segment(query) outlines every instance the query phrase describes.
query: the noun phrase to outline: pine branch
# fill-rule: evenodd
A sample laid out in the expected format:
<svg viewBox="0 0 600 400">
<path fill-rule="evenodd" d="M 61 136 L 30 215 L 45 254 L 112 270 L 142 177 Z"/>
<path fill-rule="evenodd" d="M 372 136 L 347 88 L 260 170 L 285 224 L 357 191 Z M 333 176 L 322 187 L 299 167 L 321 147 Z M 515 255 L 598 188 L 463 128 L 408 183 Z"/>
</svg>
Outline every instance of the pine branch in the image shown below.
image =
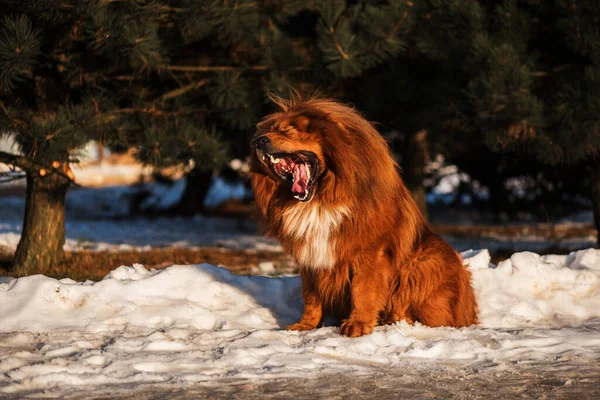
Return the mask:
<svg viewBox="0 0 600 400">
<path fill-rule="evenodd" d="M 529 75 L 533 77 L 543 77 L 548 76 L 552 74 L 556 74 L 572 67 L 574 65 L 566 63 L 552 69 L 550 72 L 544 71 L 531 72 Z"/>
<path fill-rule="evenodd" d="M 262 65 L 250 66 L 184 66 L 166 65 L 162 65 L 158 68 L 163 68 L 169 71 L 188 72 L 224 72 L 245 70 L 260 71 L 267 71 L 271 69 L 266 66 Z M 298 66 L 291 69 L 294 71 L 305 71 L 309 69 L 304 66 Z"/>
<path fill-rule="evenodd" d="M 344 59 L 349 60 L 350 57 L 348 55 L 343 49 L 337 39 L 335 35 L 335 30 L 333 26 L 330 26 L 330 29 L 329 29 L 336 48 L 340 54 Z"/>
<path fill-rule="evenodd" d="M 198 109 L 182 111 L 183 110 L 175 111 L 166 111 L 159 109 L 154 105 L 151 107 L 132 107 L 122 108 L 108 112 L 99 114 L 94 118 L 100 123 L 106 123 L 115 120 L 121 114 L 150 114 L 154 117 L 174 117 L 191 114 L 196 114 L 200 112 L 208 112 L 204 109 Z"/>
<path fill-rule="evenodd" d="M 361 50 L 354 52 L 351 56 L 357 56 L 363 53 L 370 51 L 382 43 L 386 41 L 395 34 L 402 25 L 406 19 L 409 14 L 406 10 L 396 23 L 389 33 L 385 35 L 382 39 L 372 43 L 368 46 Z"/>
<path fill-rule="evenodd" d="M 25 128 L 27 127 L 27 123 L 23 121 L 13 117 L 12 115 L 5 106 L 3 102 L 0 99 L 0 107 L 8 119 L 16 125 Z"/>
<path fill-rule="evenodd" d="M 236 71 L 242 69 L 247 69 L 257 71 L 266 71 L 268 67 L 264 66 L 251 66 L 247 67 L 225 66 L 181 66 L 163 65 L 159 68 L 164 68 L 170 71 L 191 72 L 217 72 Z"/>
<path fill-rule="evenodd" d="M 176 97 L 184 94 L 192 90 L 197 89 L 206 85 L 210 81 L 207 79 L 203 79 L 181 87 L 177 89 L 172 90 L 164 94 L 161 98 L 162 102 Z"/>
<path fill-rule="evenodd" d="M 349 54 L 343 49 L 336 37 L 335 32 L 335 28 L 332 26 L 328 27 L 333 41 L 337 50 L 343 59 L 347 60 L 365 53 L 371 51 L 382 43 L 390 39 L 398 30 L 402 25 L 406 19 L 409 13 L 406 10 L 390 31 L 381 39 L 375 42 L 374 42 L 362 49 Z"/>
<path fill-rule="evenodd" d="M 24 171 L 42 176 L 45 176 L 49 174 L 56 174 L 62 177 L 67 182 L 75 186 L 82 187 L 74 181 L 74 176 L 71 176 L 57 169 L 61 165 L 56 162 L 57 166 L 54 165 L 50 167 L 42 165 L 26 157 L 5 152 L 0 151 L 0 162 L 18 167 Z"/>
</svg>

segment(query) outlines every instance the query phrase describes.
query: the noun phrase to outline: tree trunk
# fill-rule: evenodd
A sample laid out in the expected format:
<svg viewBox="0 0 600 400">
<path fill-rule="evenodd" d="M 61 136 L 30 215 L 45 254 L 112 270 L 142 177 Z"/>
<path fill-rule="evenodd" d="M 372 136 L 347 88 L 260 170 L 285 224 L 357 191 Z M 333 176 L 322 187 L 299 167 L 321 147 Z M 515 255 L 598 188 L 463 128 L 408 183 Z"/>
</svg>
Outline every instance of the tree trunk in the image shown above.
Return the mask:
<svg viewBox="0 0 600 400">
<path fill-rule="evenodd" d="M 425 190 L 423 184 L 425 177 L 425 165 L 429 155 L 427 143 L 427 130 L 421 130 L 409 136 L 407 144 L 404 161 L 404 180 L 413 197 L 424 217 L 427 219 L 428 215 Z"/>
<path fill-rule="evenodd" d="M 56 266 L 62 259 L 64 254 L 63 247 L 65 240 L 65 197 L 69 182 L 65 177 L 55 173 L 51 173 L 45 176 L 40 176 L 39 172 L 27 172 L 27 184 L 25 213 L 21 238 L 15 254 L 14 267 L 19 277 Z"/>
<path fill-rule="evenodd" d="M 179 203 L 175 208 L 176 213 L 184 215 L 193 215 L 204 211 L 203 205 L 212 180 L 212 171 L 201 171 L 194 169 L 187 175 L 187 181 L 185 190 Z"/>
<path fill-rule="evenodd" d="M 591 194 L 593 211 L 594 219 L 594 223 L 597 230 L 597 246 L 600 246 L 600 161 L 596 160 L 590 164 L 590 178 Z"/>
</svg>

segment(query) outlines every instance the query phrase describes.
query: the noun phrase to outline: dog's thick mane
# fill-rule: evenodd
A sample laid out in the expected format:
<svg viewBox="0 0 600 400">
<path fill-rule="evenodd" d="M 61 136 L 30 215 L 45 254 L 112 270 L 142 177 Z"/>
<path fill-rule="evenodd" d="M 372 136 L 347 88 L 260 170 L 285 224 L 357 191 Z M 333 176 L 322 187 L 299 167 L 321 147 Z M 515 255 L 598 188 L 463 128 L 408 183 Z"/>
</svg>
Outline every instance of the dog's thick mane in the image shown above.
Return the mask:
<svg viewBox="0 0 600 400">
<path fill-rule="evenodd" d="M 304 128 L 311 132 L 321 131 L 325 140 L 322 144 L 326 153 L 332 159 L 338 154 L 342 154 L 345 159 L 335 165 L 335 175 L 339 180 L 343 180 L 347 189 L 352 187 L 354 191 L 360 191 L 363 195 L 370 192 L 376 192 L 380 195 L 389 194 L 394 191 L 398 179 L 397 166 L 389 154 L 389 150 L 386 142 L 373 126 L 356 110 L 348 106 L 326 98 L 312 97 L 305 101 L 295 96 L 289 100 L 273 97 L 274 102 L 280 107 L 280 112 L 269 115 L 257 125 L 259 131 L 272 128 L 285 129 L 301 121 L 308 125 Z M 356 169 L 369 165 L 361 171 Z"/>
<path fill-rule="evenodd" d="M 398 236 L 396 250 L 400 253 L 408 254 L 410 244 L 414 243 L 423 228 L 424 220 L 410 194 L 402 182 L 397 165 L 391 156 L 387 143 L 371 123 L 353 108 L 326 98 L 312 97 L 305 101 L 298 97 L 287 100 L 277 97 L 271 97 L 281 110 L 268 116 L 257 125 L 258 132 L 281 131 L 292 129 L 302 129 L 309 132 L 320 132 L 322 139 L 321 144 L 329 171 L 322 177 L 313 200 L 306 204 L 292 204 L 287 214 L 302 215 L 310 220 L 310 215 L 338 215 L 341 209 L 348 223 L 327 223 L 327 218 L 321 218 L 322 229 L 328 230 L 319 237 L 329 237 L 332 229 L 339 229 L 346 238 L 360 238 L 367 247 L 369 241 L 376 242 L 383 234 L 389 234 L 391 225 L 397 227 L 394 233 Z M 280 238 L 285 229 L 286 222 L 282 220 L 278 230 L 271 233 Z M 359 213 L 361 218 L 351 218 Z"/>
</svg>

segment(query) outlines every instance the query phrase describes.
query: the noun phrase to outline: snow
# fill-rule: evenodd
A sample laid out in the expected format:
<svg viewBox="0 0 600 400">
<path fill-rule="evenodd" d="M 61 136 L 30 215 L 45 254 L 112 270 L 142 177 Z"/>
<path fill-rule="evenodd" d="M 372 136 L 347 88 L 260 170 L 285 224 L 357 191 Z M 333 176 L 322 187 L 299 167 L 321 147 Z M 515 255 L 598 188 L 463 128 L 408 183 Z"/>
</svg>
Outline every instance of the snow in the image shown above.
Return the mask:
<svg viewBox="0 0 600 400">
<path fill-rule="evenodd" d="M 242 181 L 233 182 L 229 182 L 218 176 L 214 176 L 204 201 L 204 206 L 210 209 L 214 209 L 220 205 L 225 201 L 231 199 L 239 199 L 248 198 L 251 194 L 250 189 L 246 187 Z M 186 184 L 186 179 L 180 179 L 170 184 L 161 184 L 155 183 L 147 186 L 151 194 L 142 204 L 142 208 L 163 210 L 175 206 L 181 198 L 184 192 Z"/>
<path fill-rule="evenodd" d="M 481 319 L 486 326 L 495 327 L 518 326 L 532 322 L 542 322 L 550 325 L 559 326 L 577 321 L 600 317 L 600 251 L 590 249 L 565 255 L 547 255 L 543 256 L 530 252 L 515 253 L 508 259 L 501 262 L 493 269 L 486 266 L 489 261 L 489 254 L 486 250 L 465 260 L 471 269 L 477 268 L 474 286 L 478 293 L 484 293 L 489 304 L 481 309 Z"/>
<path fill-rule="evenodd" d="M 572 224 L 574 225 L 584 223 L 593 223 L 594 219 L 592 210 L 586 210 L 584 211 L 580 211 L 563 218 L 560 222 L 564 224 Z"/>
<path fill-rule="evenodd" d="M 339 336 L 337 327 L 329 326 L 303 333 L 280 330 L 282 326 L 296 321 L 302 312 L 300 279 L 296 277 L 237 276 L 224 269 L 210 265 L 174 266 L 158 271 L 145 269 L 142 265 L 120 266 L 99 282 L 76 282 L 69 279 L 57 280 L 40 275 L 1 281 L 0 290 L 0 393 L 17 397 L 27 394 L 44 394 L 59 398 L 79 390 L 102 390 L 107 397 L 131 395 L 131 387 L 152 383 L 152 390 L 201 384 L 216 385 L 225 380 L 265 382 L 277 379 L 317 379 L 341 373 L 353 380 L 379 373 L 384 366 L 388 375 L 434 373 L 443 365 L 458 371 L 464 370 L 491 371 L 491 382 L 516 364 L 549 365 L 563 364 L 562 370 L 575 363 L 593 368 L 600 356 L 600 250 L 588 249 L 565 256 L 517 253 L 496 266 L 491 265 L 488 250 L 464 252 L 462 256 L 471 272 L 481 314 L 481 325 L 467 328 L 430 328 L 417 324 L 411 326 L 404 322 L 376 328 L 373 334 L 355 339 Z"/>
<path fill-rule="evenodd" d="M 258 234 L 256 227 L 251 221 L 222 218 L 197 216 L 191 217 L 180 217 L 136 218 L 131 216 L 133 199 L 141 192 L 150 193 L 142 205 L 159 209 L 167 209 L 178 202 L 185 188 L 185 179 L 180 179 L 170 185 L 154 183 L 131 186 L 111 186 L 100 188 L 77 189 L 68 191 L 66 199 L 66 237 L 65 250 L 70 251 L 88 250 L 93 251 L 108 250 L 112 251 L 135 250 L 146 250 L 155 246 L 170 247 L 215 246 L 238 249 L 281 250 L 278 244 Z M 20 238 L 25 207 L 24 198 L 15 196 L 0 197 L 0 250 L 15 251 Z M 248 190 L 242 183 L 232 184 L 217 176 L 213 181 L 206 198 L 205 206 L 213 207 L 230 198 L 243 198 L 249 195 Z M 127 218 L 127 222 L 123 223 L 123 218 Z"/>
<path fill-rule="evenodd" d="M 150 196 L 143 201 L 141 206 L 144 209 L 166 210 L 177 205 L 185 190 L 187 179 L 179 179 L 170 185 L 162 184 L 154 184 L 150 186 Z"/>
<path fill-rule="evenodd" d="M 146 250 L 152 247 L 181 247 L 214 246 L 235 249 L 251 249 L 275 251 L 282 251 L 276 241 L 261 236 L 252 220 L 198 216 L 186 217 L 132 218 L 125 221 L 121 219 L 92 219 L 70 218 L 68 213 L 66 225 L 66 238 L 65 251 L 79 251 L 83 250 L 98 251 Z M 573 250 L 594 246 L 597 238 L 593 235 L 561 239 L 550 242 L 547 237 L 539 237 L 529 234 L 516 237 L 507 236 L 460 238 L 448 236 L 443 236 L 456 250 L 463 251 L 473 248 L 487 248 L 492 252 L 499 250 L 506 251 L 519 251 L 528 250 L 542 252 L 551 245 L 562 249 Z M 11 212 L 12 207 L 5 198 L 0 203 L 0 248 L 14 251 L 20 238 L 22 222 L 22 214 Z M 119 197 L 115 197 L 114 211 L 120 203 Z M 74 211 L 70 214 L 83 215 L 84 210 Z M 111 198 L 107 195 L 107 202 Z"/>
<path fill-rule="evenodd" d="M 134 250 L 141 251 L 148 250 L 154 247 L 195 247 L 199 246 L 220 247 L 234 249 L 251 249 L 273 251 L 281 251 L 280 247 L 274 240 L 268 239 L 257 233 L 254 225 L 251 221 L 198 216 L 191 217 L 176 217 L 151 219 L 139 218 L 125 221 L 117 220 L 66 220 L 66 242 L 64 247 L 65 251 L 127 251 Z M 15 251 L 20 239 L 22 222 L 18 221 L 1 221 L 0 226 L 0 248 Z"/>
<path fill-rule="evenodd" d="M 241 199 L 248 198 L 251 194 L 250 189 L 246 187 L 242 181 L 231 183 L 227 182 L 219 177 L 215 177 L 205 199 L 204 203 L 205 207 L 214 208 L 218 206 L 228 199 Z"/>
<path fill-rule="evenodd" d="M 258 233 L 255 224 L 247 220 L 197 216 L 193 217 L 180 217 L 138 218 L 131 217 L 132 200 L 141 190 L 151 193 L 144 204 L 166 209 L 175 204 L 183 192 L 185 185 L 185 180 L 179 180 L 170 185 L 154 183 L 134 186 L 115 186 L 70 190 L 66 199 L 66 239 L 65 250 L 75 251 L 84 250 L 97 251 L 145 250 L 154 246 L 172 247 L 215 246 L 239 249 L 249 249 L 280 251 L 280 247 L 275 241 L 267 239 Z M 467 238 L 445 237 L 455 249 L 462 251 L 472 248 L 487 248 L 491 251 L 516 251 L 529 250 L 542 252 L 550 246 L 571 250 L 595 246 L 595 235 L 554 239 L 550 242 L 548 237 L 537 237 L 531 234 L 522 234 L 517 237 L 505 235 L 494 237 L 473 237 Z M 14 252 L 20 238 L 24 208 L 23 197 L 5 196 L 0 198 L 0 248 Z M 206 198 L 206 207 L 212 207 L 227 198 L 246 198 L 249 194 L 243 184 L 231 184 L 216 176 Z M 574 222 L 564 221 L 554 226 L 575 226 Z"/>
<path fill-rule="evenodd" d="M 456 202 L 459 195 L 459 204 L 468 205 L 472 203 L 474 197 L 480 200 L 489 200 L 489 189 L 476 180 L 474 180 L 467 174 L 459 170 L 457 166 L 453 164 L 449 164 L 441 154 L 437 154 L 432 159 L 428 161 L 425 167 L 425 172 L 427 176 L 424 181 L 424 186 L 429 189 L 426 197 L 428 204 L 443 204 L 447 205 Z M 460 193 L 461 186 L 469 187 L 470 193 Z"/>
</svg>

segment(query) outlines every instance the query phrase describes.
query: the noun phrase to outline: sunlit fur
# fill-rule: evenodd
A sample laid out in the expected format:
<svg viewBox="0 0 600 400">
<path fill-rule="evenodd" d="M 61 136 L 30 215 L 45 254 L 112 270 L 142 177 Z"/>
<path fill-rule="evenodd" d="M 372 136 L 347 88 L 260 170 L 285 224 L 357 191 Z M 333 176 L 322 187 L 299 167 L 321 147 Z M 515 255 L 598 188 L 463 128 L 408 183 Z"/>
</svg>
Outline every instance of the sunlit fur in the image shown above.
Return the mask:
<svg viewBox="0 0 600 400">
<path fill-rule="evenodd" d="M 283 230 L 285 234 L 290 236 L 299 241 L 309 236 L 311 240 L 306 242 L 295 249 L 296 258 L 299 264 L 304 266 L 316 268 L 323 268 L 334 267 L 336 260 L 335 254 L 336 244 L 332 236 L 338 229 L 345 216 L 348 216 L 349 211 L 345 206 L 333 207 L 324 207 L 317 204 L 308 203 L 306 204 L 299 204 L 286 210 L 283 215 Z"/>
<path fill-rule="evenodd" d="M 288 186 L 258 160 L 254 151 L 251 161 L 251 177 L 263 230 L 281 242 L 282 246 L 300 265 L 303 287 L 304 312 L 299 322 L 286 328 L 296 330 L 309 330 L 321 325 L 324 315 L 332 314 L 343 320 L 340 333 L 353 337 L 370 333 L 376 325 L 396 322 L 403 319 L 410 323 L 417 321 L 432 327 L 443 326 L 462 327 L 477 323 L 477 307 L 468 272 L 459 257 L 445 241 L 432 232 L 402 181 L 385 141 L 372 125 L 353 109 L 331 100 L 316 98 L 286 101 L 275 97 L 280 111 L 267 116 L 257 126 L 257 135 L 267 135 L 277 152 L 313 151 L 319 159 L 320 171 L 313 199 L 304 203 L 294 199 Z"/>
</svg>

